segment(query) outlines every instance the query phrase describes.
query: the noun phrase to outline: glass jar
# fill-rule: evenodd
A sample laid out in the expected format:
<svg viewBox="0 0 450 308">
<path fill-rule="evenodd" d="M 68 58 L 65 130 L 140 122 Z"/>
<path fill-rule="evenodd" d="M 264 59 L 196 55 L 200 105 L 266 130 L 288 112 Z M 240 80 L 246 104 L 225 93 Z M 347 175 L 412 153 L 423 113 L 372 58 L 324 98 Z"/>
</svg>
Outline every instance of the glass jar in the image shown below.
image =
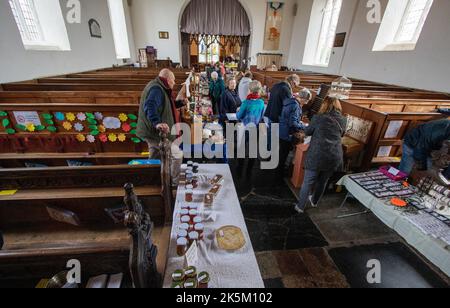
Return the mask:
<svg viewBox="0 0 450 308">
<path fill-rule="evenodd" d="M 172 276 L 172 280 L 175 282 L 179 282 L 184 280 L 185 278 L 185 274 L 184 270 L 177 270 L 173 272 Z"/>
<path fill-rule="evenodd" d="M 185 230 L 187 233 L 189 229 L 190 224 L 189 226 L 189 223 L 183 223 L 181 224 L 180 224 L 179 228 L 180 232 L 181 230 Z"/>
<path fill-rule="evenodd" d="M 192 185 L 189 185 L 186 190 L 185 195 L 185 201 L 189 203 L 193 202 L 194 196 L 193 188 Z"/>
<path fill-rule="evenodd" d="M 194 231 L 198 233 L 199 235 L 199 240 L 202 240 L 203 238 L 204 232 L 204 228 L 205 228 L 203 224 L 201 223 L 196 223 L 194 227 Z"/>
<path fill-rule="evenodd" d="M 179 237 L 177 241 L 177 255 L 180 257 L 184 256 L 186 254 L 188 243 L 188 241 L 186 237 Z"/>
<path fill-rule="evenodd" d="M 197 215 L 198 217 L 198 211 L 196 210 L 190 210 L 189 213 L 189 215 L 191 219 L 192 222 Z"/>
<path fill-rule="evenodd" d="M 197 283 L 197 279 L 193 278 L 189 278 L 191 279 L 187 279 L 184 284 L 184 288 L 187 289 L 196 289 L 198 287 Z"/>
<path fill-rule="evenodd" d="M 187 238 L 188 234 L 188 231 L 183 229 L 180 229 L 177 234 L 177 238 Z"/>
<path fill-rule="evenodd" d="M 198 276 L 198 287 L 204 289 L 209 288 L 210 277 L 209 273 L 205 272 L 201 272 Z"/>
<path fill-rule="evenodd" d="M 202 223 L 203 221 L 202 217 L 201 216 L 197 216 L 195 217 L 194 217 L 192 221 L 194 225 L 197 224 Z"/>
<path fill-rule="evenodd" d="M 189 210 L 187 209 L 184 209 L 180 210 L 180 217 L 189 215 Z"/>
<path fill-rule="evenodd" d="M 181 223 L 183 224 L 187 224 L 189 225 L 191 221 L 191 217 L 189 216 L 182 216 L 181 219 Z"/>
<path fill-rule="evenodd" d="M 197 271 L 196 267 L 192 266 L 188 266 L 190 267 L 187 267 L 184 273 L 185 273 L 185 277 L 188 279 L 193 278 L 197 278 Z"/>
<path fill-rule="evenodd" d="M 198 232 L 194 231 L 193 231 L 189 233 L 188 237 L 189 241 L 189 245 L 191 245 L 195 242 L 199 240 L 199 236 Z"/>
</svg>

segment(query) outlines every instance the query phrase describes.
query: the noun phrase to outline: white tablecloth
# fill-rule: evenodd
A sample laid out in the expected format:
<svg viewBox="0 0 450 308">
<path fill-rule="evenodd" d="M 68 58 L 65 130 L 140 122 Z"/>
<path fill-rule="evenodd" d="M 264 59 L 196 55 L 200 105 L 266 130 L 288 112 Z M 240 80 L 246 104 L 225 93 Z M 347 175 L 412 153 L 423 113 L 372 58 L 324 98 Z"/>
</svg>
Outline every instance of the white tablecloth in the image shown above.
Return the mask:
<svg viewBox="0 0 450 308">
<path fill-rule="evenodd" d="M 411 223 L 403 213 L 393 207 L 387 205 L 381 200 L 377 198 L 360 186 L 348 176 L 344 176 L 337 185 L 342 185 L 360 202 L 374 213 L 381 221 L 394 230 L 412 246 L 428 259 L 432 263 L 444 272 L 448 276 L 450 276 L 450 249 L 444 241 L 434 238 L 427 234 Z"/>
<path fill-rule="evenodd" d="M 211 278 L 210 288 L 264 288 L 264 285 L 247 229 L 229 166 L 225 164 L 210 164 L 206 165 L 200 165 L 199 175 L 207 175 L 211 180 L 216 174 L 220 174 L 224 176 L 223 186 L 220 192 L 214 201 L 212 211 L 204 208 L 202 201 L 204 195 L 210 188 L 200 187 L 195 190 L 195 201 L 203 210 L 203 214 L 205 219 L 205 239 L 199 243 L 199 260 L 196 266 L 199 272 L 206 271 L 210 274 Z M 179 212 L 181 203 L 184 202 L 185 196 L 184 186 L 178 189 L 174 214 L 174 218 L 165 277 L 164 283 L 164 287 L 170 288 L 172 283 L 171 275 L 175 270 L 184 268 L 184 257 L 178 257 L 176 250 L 176 245 L 177 233 L 180 222 Z M 214 234 L 217 229 L 229 225 L 238 226 L 244 234 L 246 241 L 246 246 L 239 251 L 231 252 L 227 252 L 219 249 L 214 239 Z M 215 220 L 208 219 L 211 215 L 215 216 Z"/>
</svg>

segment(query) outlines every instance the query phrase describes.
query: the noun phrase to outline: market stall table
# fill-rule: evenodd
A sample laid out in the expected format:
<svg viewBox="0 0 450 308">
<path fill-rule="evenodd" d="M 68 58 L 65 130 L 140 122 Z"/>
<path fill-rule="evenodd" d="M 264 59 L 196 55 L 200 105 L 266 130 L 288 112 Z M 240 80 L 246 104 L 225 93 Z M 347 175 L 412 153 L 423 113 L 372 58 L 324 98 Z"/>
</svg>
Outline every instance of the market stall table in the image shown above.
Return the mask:
<svg viewBox="0 0 450 308">
<path fill-rule="evenodd" d="M 194 192 L 194 204 L 198 204 L 203 215 L 205 228 L 203 240 L 199 242 L 197 268 L 199 272 L 207 271 L 211 279 L 209 288 L 265 288 L 243 215 L 229 166 L 225 164 L 208 164 L 199 166 L 199 176 L 206 176 L 211 179 L 218 175 L 222 175 L 224 179 L 219 194 L 215 197 L 213 206 L 209 208 L 203 205 L 203 196 L 212 188 L 201 184 Z M 164 288 L 170 288 L 172 284 L 172 273 L 185 267 L 185 258 L 177 255 L 177 234 L 179 230 L 181 205 L 185 203 L 185 185 L 179 185 L 174 214 L 174 218 L 164 283 Z M 246 243 L 244 247 L 236 251 L 227 251 L 219 249 L 215 236 L 216 230 L 225 226 L 235 226 L 241 229 Z"/>
<path fill-rule="evenodd" d="M 427 211 L 419 211 L 420 215 L 413 213 L 407 209 L 400 209 L 390 205 L 382 198 L 378 198 L 360 185 L 350 176 L 344 176 L 337 184 L 345 186 L 349 193 L 380 219 L 384 223 L 389 227 L 397 232 L 406 242 L 417 250 L 448 276 L 450 276 L 450 228 L 448 220 L 444 222 L 438 216 Z M 431 232 L 427 232 L 418 225 L 432 222 L 437 233 Z"/>
</svg>

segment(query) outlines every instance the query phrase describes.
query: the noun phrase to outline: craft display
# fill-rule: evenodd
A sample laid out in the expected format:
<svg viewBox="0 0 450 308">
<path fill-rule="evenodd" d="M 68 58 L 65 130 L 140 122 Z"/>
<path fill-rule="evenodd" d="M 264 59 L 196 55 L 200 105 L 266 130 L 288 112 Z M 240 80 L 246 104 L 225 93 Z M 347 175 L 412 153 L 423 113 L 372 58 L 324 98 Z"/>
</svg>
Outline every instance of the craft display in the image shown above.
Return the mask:
<svg viewBox="0 0 450 308">
<path fill-rule="evenodd" d="M 450 190 L 446 187 L 440 185 L 434 182 L 432 178 L 426 177 L 421 179 L 417 187 L 413 187 L 407 183 L 398 182 L 379 171 L 351 175 L 350 178 L 365 190 L 369 192 L 376 197 L 383 200 L 387 206 L 392 206 L 397 210 L 401 211 L 403 216 L 416 227 L 426 234 L 441 240 L 450 246 Z"/>
<path fill-rule="evenodd" d="M 394 181 L 379 171 L 374 171 L 376 172 L 372 172 L 355 175 L 350 176 L 350 178 L 367 191 L 373 195 L 378 198 L 390 198 L 399 197 L 403 198 L 411 196 L 415 193 L 412 189 L 403 185 L 403 183 Z"/>
</svg>

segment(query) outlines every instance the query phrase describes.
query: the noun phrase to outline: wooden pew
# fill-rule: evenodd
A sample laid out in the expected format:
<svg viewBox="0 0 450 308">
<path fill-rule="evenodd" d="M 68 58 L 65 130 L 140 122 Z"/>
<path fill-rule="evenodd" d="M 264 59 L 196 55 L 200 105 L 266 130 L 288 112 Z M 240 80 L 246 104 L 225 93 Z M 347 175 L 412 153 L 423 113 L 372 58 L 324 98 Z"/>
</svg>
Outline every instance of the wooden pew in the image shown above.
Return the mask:
<svg viewBox="0 0 450 308">
<path fill-rule="evenodd" d="M 406 112 L 398 113 L 394 112 L 390 113 L 375 110 L 346 101 L 342 101 L 343 110 L 344 114 L 351 115 L 374 123 L 374 127 L 369 138 L 370 141 L 364 149 L 361 166 L 362 170 L 368 170 L 372 164 L 397 164 L 401 155 L 401 147 L 403 138 L 408 131 L 420 124 L 431 121 L 445 118 L 442 114 L 436 113 L 420 113 Z M 400 126 L 395 136 L 387 136 L 387 132 L 391 126 L 396 124 Z"/>
<path fill-rule="evenodd" d="M 159 166 L 106 166 L 41 168 L 23 169 L 0 169 L 0 182 L 3 189 L 18 190 L 15 194 L 0 196 L 0 224 L 5 240 L 5 246 L 0 252 L 0 286 L 9 286 L 14 285 L 32 287 L 42 278 L 49 278 L 64 269 L 68 260 L 75 259 L 82 261 L 83 273 L 89 277 L 105 273 L 112 274 L 121 272 L 128 276 L 128 261 L 130 250 L 130 238 L 127 231 L 122 224 L 115 222 L 108 214 L 108 209 L 121 210 L 116 207 L 122 204 L 124 183 L 135 183 L 135 191 L 142 203 L 146 212 L 150 214 L 155 224 L 153 239 L 159 250 L 157 262 L 159 273 L 164 273 L 171 228 L 173 201 L 168 199 L 164 191 L 165 182 Z M 66 216 L 77 222 L 75 226 L 58 221 L 50 216 L 49 208 L 64 212 Z"/>
</svg>

